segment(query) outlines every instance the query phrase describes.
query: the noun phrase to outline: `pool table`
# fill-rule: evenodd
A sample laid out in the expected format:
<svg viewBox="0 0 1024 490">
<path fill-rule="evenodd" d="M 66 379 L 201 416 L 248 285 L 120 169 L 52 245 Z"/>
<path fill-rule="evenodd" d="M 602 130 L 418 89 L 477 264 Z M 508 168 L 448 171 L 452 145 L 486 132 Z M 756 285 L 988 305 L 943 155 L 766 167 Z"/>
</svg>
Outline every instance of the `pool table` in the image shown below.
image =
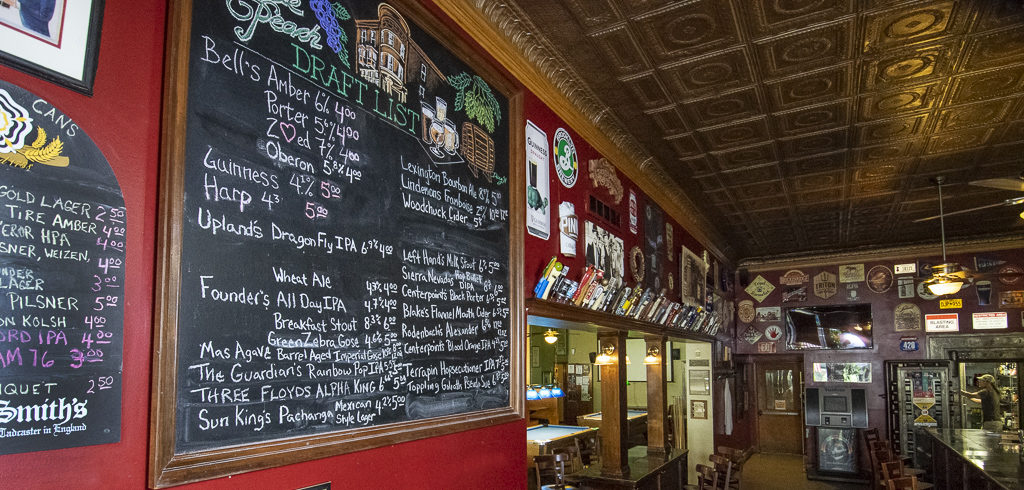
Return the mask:
<svg viewBox="0 0 1024 490">
<path fill-rule="evenodd" d="M 527 442 L 527 460 L 529 468 L 533 466 L 533 456 L 553 453 L 559 448 L 574 446 L 576 439 L 584 439 L 589 443 L 596 447 L 597 429 L 592 427 L 559 425 L 538 425 L 527 428 L 526 434 Z"/>
<path fill-rule="evenodd" d="M 627 410 L 627 437 L 630 447 L 637 445 L 645 444 L 645 438 L 647 430 L 647 419 L 648 413 L 644 410 Z M 577 417 L 577 423 L 584 426 L 600 428 L 602 418 L 601 411 L 589 414 L 583 415 Z"/>
</svg>

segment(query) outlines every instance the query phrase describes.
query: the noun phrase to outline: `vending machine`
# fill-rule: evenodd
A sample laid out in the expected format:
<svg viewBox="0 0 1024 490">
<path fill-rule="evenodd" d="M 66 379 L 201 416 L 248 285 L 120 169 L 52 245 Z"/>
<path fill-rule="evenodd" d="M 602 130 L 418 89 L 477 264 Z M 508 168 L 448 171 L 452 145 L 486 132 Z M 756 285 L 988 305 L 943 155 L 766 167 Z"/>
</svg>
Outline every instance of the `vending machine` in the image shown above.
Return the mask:
<svg viewBox="0 0 1024 490">
<path fill-rule="evenodd" d="M 918 431 L 928 428 L 941 428 L 950 427 L 953 420 L 950 401 L 954 392 L 951 381 L 951 361 L 939 360 L 924 360 L 920 361 L 885 361 L 888 413 L 889 440 L 905 456 L 914 457 Z"/>
</svg>

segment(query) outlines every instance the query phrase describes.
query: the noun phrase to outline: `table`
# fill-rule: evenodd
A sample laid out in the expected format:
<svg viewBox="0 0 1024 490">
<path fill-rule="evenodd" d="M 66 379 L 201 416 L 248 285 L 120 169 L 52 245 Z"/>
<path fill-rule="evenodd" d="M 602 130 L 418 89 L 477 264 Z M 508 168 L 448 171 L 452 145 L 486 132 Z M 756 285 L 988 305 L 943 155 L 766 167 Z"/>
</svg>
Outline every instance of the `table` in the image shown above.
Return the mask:
<svg viewBox="0 0 1024 490">
<path fill-rule="evenodd" d="M 1024 460 L 1020 459 L 1021 443 L 1005 440 L 1002 433 L 987 432 L 981 429 L 938 429 L 930 428 L 925 431 L 926 437 L 919 439 L 922 451 L 917 456 L 930 460 L 931 473 L 935 480 L 935 489 L 991 489 L 1024 490 Z M 1005 434 L 1016 440 L 1016 436 L 1010 433 Z"/>
<path fill-rule="evenodd" d="M 538 425 L 527 428 L 526 432 L 527 446 L 527 461 L 528 467 L 533 467 L 533 456 L 554 453 L 557 449 L 575 445 L 577 439 L 586 439 L 585 442 L 596 445 L 597 429 L 592 427 L 560 425 Z"/>
<path fill-rule="evenodd" d="M 600 465 L 592 465 L 578 472 L 566 476 L 566 482 L 585 490 L 645 490 L 682 488 L 688 480 L 687 459 L 688 451 L 670 447 L 664 452 L 648 453 L 648 446 L 637 446 L 630 449 L 627 455 L 628 470 L 624 476 L 613 476 L 602 474 Z"/>
<path fill-rule="evenodd" d="M 646 444 L 647 424 L 648 412 L 643 410 L 627 410 L 627 423 L 626 438 L 631 446 Z M 602 411 L 589 414 L 583 415 L 577 417 L 577 424 L 591 427 L 600 428 L 602 417 Z"/>
</svg>

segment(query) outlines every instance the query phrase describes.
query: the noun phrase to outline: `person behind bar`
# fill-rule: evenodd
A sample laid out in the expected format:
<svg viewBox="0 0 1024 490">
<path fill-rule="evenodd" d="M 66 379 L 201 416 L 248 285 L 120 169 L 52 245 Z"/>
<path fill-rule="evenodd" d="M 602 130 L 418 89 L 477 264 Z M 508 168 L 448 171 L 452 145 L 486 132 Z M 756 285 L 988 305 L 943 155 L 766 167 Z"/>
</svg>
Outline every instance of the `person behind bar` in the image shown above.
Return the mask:
<svg viewBox="0 0 1024 490">
<path fill-rule="evenodd" d="M 995 378 L 990 374 L 984 374 L 977 379 L 981 389 L 975 392 L 970 392 L 961 390 L 961 393 L 968 396 L 971 401 L 981 404 L 982 412 L 982 428 L 989 431 L 1000 431 L 1003 424 L 998 414 L 1001 398 L 1001 393 L 996 384 Z"/>
</svg>

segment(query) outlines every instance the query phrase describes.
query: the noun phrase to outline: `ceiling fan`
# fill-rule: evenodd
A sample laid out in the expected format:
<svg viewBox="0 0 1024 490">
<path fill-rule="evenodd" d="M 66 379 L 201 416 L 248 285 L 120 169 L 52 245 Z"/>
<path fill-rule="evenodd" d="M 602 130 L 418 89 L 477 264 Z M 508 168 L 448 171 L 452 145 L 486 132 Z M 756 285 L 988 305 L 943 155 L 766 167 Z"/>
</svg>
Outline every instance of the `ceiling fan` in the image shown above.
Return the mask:
<svg viewBox="0 0 1024 490">
<path fill-rule="evenodd" d="M 1024 171 L 1016 177 L 1004 178 L 998 178 L 975 180 L 968 183 L 970 185 L 1020 192 L 1024 192 Z M 942 214 L 941 205 L 940 200 L 940 215 L 936 215 L 918 219 L 911 221 L 914 223 L 922 222 L 945 217 L 969 213 L 980 210 L 1004 206 L 1012 206 L 1024 204 L 1024 196 L 1019 196 L 1002 201 L 987 205 L 964 209 Z M 933 181 L 942 180 L 943 182 L 937 184 L 941 187 L 944 182 L 944 176 L 937 176 Z M 1024 211 L 1022 211 L 1020 216 L 1024 219 Z"/>
<path fill-rule="evenodd" d="M 939 202 L 939 215 L 913 221 L 920 222 L 938 218 L 940 222 L 942 250 L 942 263 L 931 267 L 932 276 L 923 282 L 932 294 L 939 296 L 954 294 L 960 291 L 965 282 L 973 282 L 975 278 L 984 277 L 1021 276 L 1016 273 L 979 274 L 957 263 L 947 261 L 946 255 L 944 217 L 997 206 L 1019 204 L 1024 203 L 1024 196 L 1010 199 L 1001 203 L 947 213 L 943 213 L 942 187 L 945 182 L 945 176 L 937 176 L 931 180 L 937 185 Z M 989 179 L 969 182 L 970 184 L 1024 192 L 1024 173 L 1017 179 Z M 1024 219 L 1024 212 L 1020 215 Z"/>
</svg>

